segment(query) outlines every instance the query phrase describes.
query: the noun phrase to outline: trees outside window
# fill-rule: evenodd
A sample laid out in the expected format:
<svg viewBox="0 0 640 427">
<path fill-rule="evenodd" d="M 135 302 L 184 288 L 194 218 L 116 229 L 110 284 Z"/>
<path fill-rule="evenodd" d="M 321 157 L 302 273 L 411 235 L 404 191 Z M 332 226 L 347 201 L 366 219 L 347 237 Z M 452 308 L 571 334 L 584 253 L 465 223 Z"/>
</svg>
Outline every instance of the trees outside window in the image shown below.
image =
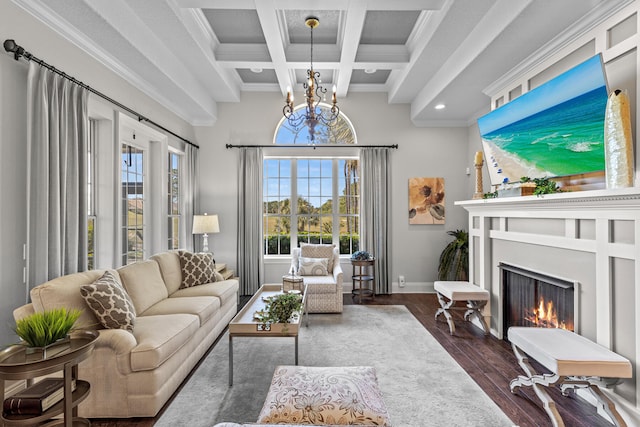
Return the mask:
<svg viewBox="0 0 640 427">
<path fill-rule="evenodd" d="M 359 170 L 358 159 L 353 157 L 322 157 L 322 152 L 291 157 L 266 157 L 263 166 L 263 213 L 264 255 L 287 255 L 291 253 L 291 246 L 295 247 L 302 243 L 333 243 L 340 248 L 340 254 L 351 254 L 359 249 Z M 315 127 L 314 144 L 355 144 L 355 134 L 349 121 L 341 114 L 335 126 L 329 127 L 318 123 Z M 309 144 L 310 136 L 306 126 L 297 129 L 290 127 L 284 119 L 276 132 L 275 144 Z"/>
</svg>

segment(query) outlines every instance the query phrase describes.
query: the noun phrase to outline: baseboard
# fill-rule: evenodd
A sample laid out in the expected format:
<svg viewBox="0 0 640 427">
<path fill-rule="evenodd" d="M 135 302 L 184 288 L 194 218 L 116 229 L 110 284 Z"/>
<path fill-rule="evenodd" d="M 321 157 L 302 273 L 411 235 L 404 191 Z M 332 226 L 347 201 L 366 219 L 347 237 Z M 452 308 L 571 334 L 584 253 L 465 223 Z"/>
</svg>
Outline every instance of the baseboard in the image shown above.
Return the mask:
<svg viewBox="0 0 640 427">
<path fill-rule="evenodd" d="M 433 282 L 413 282 L 407 283 L 402 287 L 399 286 L 398 282 L 392 282 L 392 288 L 391 293 L 395 294 L 406 293 L 435 293 Z M 343 293 L 350 294 L 353 288 L 352 283 L 343 283 Z"/>
</svg>

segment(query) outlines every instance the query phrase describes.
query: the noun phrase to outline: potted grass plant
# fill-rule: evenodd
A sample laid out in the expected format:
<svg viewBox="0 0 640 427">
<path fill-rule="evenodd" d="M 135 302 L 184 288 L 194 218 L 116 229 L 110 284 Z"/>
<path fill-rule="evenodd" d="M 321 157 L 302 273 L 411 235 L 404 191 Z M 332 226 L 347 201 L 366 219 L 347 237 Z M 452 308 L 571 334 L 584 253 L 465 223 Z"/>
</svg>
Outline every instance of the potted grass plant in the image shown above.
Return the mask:
<svg viewBox="0 0 640 427">
<path fill-rule="evenodd" d="M 68 310 L 65 308 L 59 308 L 41 312 L 37 312 L 16 321 L 15 333 L 21 338 L 24 344 L 35 349 L 44 349 L 67 338 L 80 314 L 81 310 Z"/>
<path fill-rule="evenodd" d="M 447 234 L 455 238 L 447 245 L 442 252 L 439 259 L 438 274 L 438 280 L 445 280 L 468 281 L 468 257 L 469 253 L 468 244 L 468 231 L 458 229 L 454 231 L 448 231 Z"/>
</svg>

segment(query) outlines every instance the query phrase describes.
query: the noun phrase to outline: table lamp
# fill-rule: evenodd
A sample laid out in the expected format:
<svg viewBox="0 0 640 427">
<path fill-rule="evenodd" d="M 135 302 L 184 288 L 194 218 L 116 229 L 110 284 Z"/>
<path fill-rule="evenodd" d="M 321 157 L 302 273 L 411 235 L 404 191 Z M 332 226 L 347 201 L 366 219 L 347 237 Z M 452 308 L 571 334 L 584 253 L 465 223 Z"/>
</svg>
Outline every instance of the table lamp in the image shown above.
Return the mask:
<svg viewBox="0 0 640 427">
<path fill-rule="evenodd" d="M 193 220 L 193 227 L 192 234 L 203 234 L 203 245 L 202 252 L 209 252 L 208 241 L 208 233 L 220 233 L 218 215 L 208 215 L 206 212 L 202 215 L 194 215 Z"/>
</svg>

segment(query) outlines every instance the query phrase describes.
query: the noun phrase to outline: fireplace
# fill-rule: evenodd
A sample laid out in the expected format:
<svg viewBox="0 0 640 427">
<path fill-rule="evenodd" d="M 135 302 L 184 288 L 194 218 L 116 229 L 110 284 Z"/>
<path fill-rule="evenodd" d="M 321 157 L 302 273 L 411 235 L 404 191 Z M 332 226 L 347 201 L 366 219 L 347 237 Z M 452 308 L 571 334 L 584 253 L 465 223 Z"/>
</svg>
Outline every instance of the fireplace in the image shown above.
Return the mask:
<svg viewBox="0 0 640 427">
<path fill-rule="evenodd" d="M 511 326 L 558 328 L 568 329 L 572 331 L 576 331 L 577 307 L 576 300 L 578 283 L 532 271 L 521 267 L 500 263 L 503 309 L 503 330 L 506 331 Z"/>
</svg>

